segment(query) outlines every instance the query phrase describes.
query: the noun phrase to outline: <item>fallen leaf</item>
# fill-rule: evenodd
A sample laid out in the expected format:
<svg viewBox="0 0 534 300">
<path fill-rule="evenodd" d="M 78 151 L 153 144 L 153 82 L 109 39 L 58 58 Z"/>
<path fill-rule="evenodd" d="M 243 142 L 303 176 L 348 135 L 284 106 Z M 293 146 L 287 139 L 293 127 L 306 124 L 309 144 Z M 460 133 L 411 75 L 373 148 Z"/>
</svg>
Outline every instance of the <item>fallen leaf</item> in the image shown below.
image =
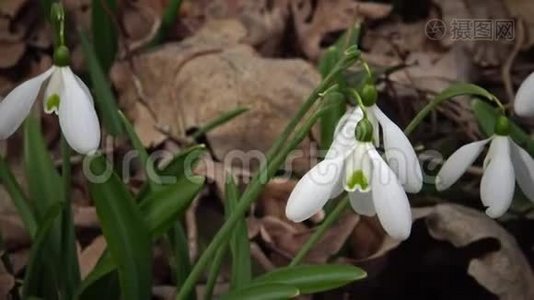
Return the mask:
<svg viewBox="0 0 534 300">
<path fill-rule="evenodd" d="M 107 244 L 104 236 L 100 235 L 93 240 L 90 245 L 83 249 L 81 253 L 78 258 L 80 269 L 81 278 L 84 279 L 94 268 L 100 259 L 107 247 Z"/>
<path fill-rule="evenodd" d="M 463 247 L 473 242 L 487 238 L 497 239 L 501 245 L 500 250 L 471 260 L 468 269 L 469 274 L 488 290 L 505 300 L 534 299 L 534 276 L 527 260 L 519 248 L 515 239 L 495 221 L 478 211 L 455 204 L 441 204 L 430 208 L 418 209 L 414 214 L 415 218 L 424 218 L 431 236 L 439 240 L 447 241 L 458 247 Z"/>
<path fill-rule="evenodd" d="M 251 47 L 240 42 L 246 35 L 246 29 L 236 20 L 211 22 L 194 36 L 177 44 L 171 44 L 158 50 L 134 57 L 131 64 L 122 62 L 113 66 L 112 79 L 119 93 L 119 102 L 131 119 L 143 143 L 148 146 L 162 141 L 165 137 L 157 128 L 164 128 L 171 136 L 184 137 L 187 130 L 201 125 L 236 107 L 245 107 L 249 109 L 246 113 L 208 133 L 207 139 L 216 156 L 225 166 L 237 165 L 249 172 L 264 160 L 266 152 L 305 99 L 320 80 L 320 76 L 311 65 L 299 59 L 270 59 L 259 57 Z M 310 168 L 307 158 L 312 148 L 310 140 L 305 140 L 299 148 L 302 154 L 293 163 L 296 170 Z"/>
</svg>

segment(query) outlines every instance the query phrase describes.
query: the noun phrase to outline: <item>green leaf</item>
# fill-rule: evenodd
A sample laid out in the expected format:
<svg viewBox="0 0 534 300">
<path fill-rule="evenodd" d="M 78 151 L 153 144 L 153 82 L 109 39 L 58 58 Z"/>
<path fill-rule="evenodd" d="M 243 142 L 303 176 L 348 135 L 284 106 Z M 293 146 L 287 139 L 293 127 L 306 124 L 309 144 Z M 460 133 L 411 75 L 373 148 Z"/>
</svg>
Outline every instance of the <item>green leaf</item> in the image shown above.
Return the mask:
<svg viewBox="0 0 534 300">
<path fill-rule="evenodd" d="M 344 114 L 346 110 L 346 105 L 344 97 L 341 93 L 328 93 L 326 96 L 325 101 L 329 102 L 327 108 L 320 121 L 320 130 L 321 134 L 320 139 L 321 149 L 326 150 L 329 148 L 332 142 L 335 128 L 338 122 Z M 320 59 L 318 68 L 323 78 L 325 78 L 334 68 L 339 60 L 343 55 L 343 53 L 347 47 L 358 44 L 360 35 L 360 24 L 356 24 L 348 30 L 338 39 L 334 45 L 328 48 Z M 348 84 L 344 74 L 340 73 L 335 77 L 335 81 L 343 90 Z"/>
<path fill-rule="evenodd" d="M 91 8 L 92 14 L 92 32 L 96 57 L 104 73 L 107 73 L 114 62 L 118 47 L 118 42 L 117 25 L 113 18 L 115 18 L 117 8 L 117 4 L 116 0 L 93 0 Z"/>
<path fill-rule="evenodd" d="M 497 108 L 494 107 L 489 104 L 477 99 L 476 99 L 471 102 L 471 106 L 473 110 L 475 116 L 483 132 L 489 137 L 494 134 L 494 129 L 497 117 L 501 115 Z M 522 129 L 515 123 L 511 120 L 509 120 L 511 127 L 510 135 L 514 141 L 527 150 L 530 154 L 530 155 L 534 156 L 534 141 L 530 138 L 529 134 Z"/>
<path fill-rule="evenodd" d="M 24 132 L 24 153 L 25 169 L 28 182 L 29 193 L 32 200 L 38 222 L 41 219 L 51 206 L 63 200 L 62 182 L 59 174 L 56 169 L 47 149 L 46 144 L 42 136 L 39 121 L 30 115 L 25 121 Z"/>
<path fill-rule="evenodd" d="M 36 220 L 39 227 L 44 222 L 46 214 L 51 208 L 63 202 L 63 187 L 61 178 L 54 165 L 41 132 L 39 120 L 32 116 L 28 116 L 24 124 L 24 154 L 25 170 L 30 199 L 33 207 Z M 62 277 L 64 272 L 56 270 L 64 265 L 61 263 L 62 249 L 62 241 L 61 220 L 57 218 L 48 233 L 43 250 L 40 255 L 47 257 L 47 261 L 41 261 L 42 265 L 38 268 L 39 272 L 48 272 L 51 276 L 41 277 L 42 282 L 39 284 L 33 284 L 28 289 L 27 293 L 37 296 L 42 296 L 48 299 L 53 299 L 57 298 L 58 290 L 55 288 L 62 288 L 52 285 L 55 283 L 63 283 Z M 28 290 L 36 287 L 38 290 Z"/>
<path fill-rule="evenodd" d="M 291 299 L 297 297 L 299 294 L 299 289 L 293 286 L 289 285 L 274 283 L 266 283 L 258 285 L 254 286 L 249 286 L 242 289 L 232 291 L 224 295 L 221 300 L 264 300 L 268 300 Z"/>
<path fill-rule="evenodd" d="M 202 188 L 204 183 L 204 178 L 200 176 L 194 176 L 190 178 L 182 176 L 177 179 L 177 182 L 171 185 L 161 186 L 155 191 L 148 193 L 141 200 L 139 206 L 139 210 L 143 212 L 144 222 L 149 230 L 153 239 L 160 237 L 177 219 L 179 215 L 183 214 L 191 202 Z M 92 285 L 99 281 L 106 275 L 114 271 L 116 267 L 115 262 L 108 257 L 103 256 L 94 269 L 83 282 L 78 293 L 88 299 L 85 291 L 89 291 Z M 198 158 L 200 150 L 204 151 L 204 147 L 195 147 L 185 152 Z M 180 162 L 173 166 L 182 165 L 188 156 L 178 156 Z"/>
<path fill-rule="evenodd" d="M 31 296 L 41 296 L 31 294 L 39 290 L 39 286 L 42 282 L 43 273 L 42 266 L 46 263 L 48 272 L 47 276 L 51 279 L 57 278 L 56 274 L 49 274 L 51 273 L 55 273 L 56 269 L 53 260 L 49 260 L 44 254 L 47 250 L 48 245 L 47 240 L 52 229 L 57 220 L 62 208 L 62 203 L 56 203 L 50 207 L 44 215 L 41 223 L 37 231 L 33 242 L 29 260 L 28 262 L 22 289 L 22 298 L 27 299 Z M 53 286 L 48 288 L 56 289 Z"/>
<path fill-rule="evenodd" d="M 321 133 L 320 141 L 321 143 L 321 149 L 325 150 L 329 149 L 331 144 L 333 140 L 334 132 L 337 124 L 346 111 L 346 107 L 344 95 L 338 92 L 331 92 L 326 95 L 324 100 L 326 105 L 329 105 L 325 112 L 322 116 L 320 121 Z"/>
<path fill-rule="evenodd" d="M 133 146 L 138 153 L 143 167 L 147 166 L 147 163 L 149 159 L 149 155 L 142 143 L 136 132 L 132 125 L 124 114 L 123 114 L 119 109 L 118 114 L 129 138 Z"/>
<path fill-rule="evenodd" d="M 107 244 L 112 260 L 116 263 L 119 274 L 119 280 L 121 288 L 121 295 L 123 299 L 139 300 L 150 299 L 151 295 L 152 262 L 151 239 L 147 225 L 134 201 L 125 186 L 114 172 L 109 179 L 102 183 L 89 182 L 90 190 Z M 92 157 L 91 168 L 93 174 L 103 174 L 107 168 L 108 161 L 103 156 Z"/>
<path fill-rule="evenodd" d="M 244 286 L 250 282 L 252 276 L 251 273 L 250 246 L 248 236 L 248 232 L 245 217 L 243 214 L 235 226 L 230 241 L 230 248 L 232 255 L 232 272 L 230 285 L 233 290 Z M 231 175 L 227 175 L 226 188 L 225 186 L 227 206 L 230 213 L 229 215 L 233 214 L 238 203 L 239 195 L 236 185 Z"/>
<path fill-rule="evenodd" d="M 196 145 L 177 154 L 162 170 L 158 170 L 157 172 L 160 177 L 156 179 L 159 182 L 170 180 L 179 180 L 187 174 L 192 174 L 192 171 L 199 161 L 200 157 L 206 150 L 205 145 Z M 145 182 L 136 198 L 140 202 L 147 197 L 153 192 L 157 191 L 166 186 L 161 184 L 160 184 L 153 180 L 154 178 L 149 177 L 148 180 L 152 181 L 152 183 Z M 154 177 L 154 174 L 150 175 Z M 171 178 L 164 178 L 169 177 Z"/>
<path fill-rule="evenodd" d="M 84 32 L 80 31 L 79 34 L 82 46 L 82 48 L 91 79 L 93 88 L 95 95 L 95 103 L 103 119 L 104 125 L 111 135 L 118 135 L 122 134 L 123 130 L 117 107 L 116 100 L 107 79 L 106 72 L 102 67 L 99 62 L 94 49 Z M 95 0 L 94 2 L 100 2 L 99 0 Z"/>
<path fill-rule="evenodd" d="M 227 112 L 223 113 L 213 120 L 209 121 L 208 123 L 204 125 L 196 131 L 191 135 L 193 139 L 197 139 L 204 134 L 230 121 L 245 112 L 248 111 L 248 108 L 244 108 L 240 107 Z"/>
<path fill-rule="evenodd" d="M 142 212 L 152 236 L 159 236 L 167 231 L 174 223 L 177 219 L 179 215 L 185 211 L 195 197 L 200 192 L 204 185 L 205 178 L 201 176 L 195 176 L 191 177 L 182 177 L 177 182 L 151 194 L 141 202 L 139 208 Z"/>
<path fill-rule="evenodd" d="M 169 31 L 174 24 L 179 13 L 182 2 L 182 0 L 170 0 L 164 12 L 159 30 L 157 34 L 152 42 L 152 45 L 157 45 L 161 43 L 167 35 Z"/>
<path fill-rule="evenodd" d="M 0 156 L 0 181 L 7 191 L 8 192 L 27 231 L 32 238 L 35 237 L 37 230 L 37 222 L 35 218 L 34 214 L 25 195 L 17 181 L 6 162 L 2 156 Z"/>
<path fill-rule="evenodd" d="M 173 227 L 169 232 L 168 236 L 173 252 L 173 262 L 175 273 L 175 286 L 181 286 L 189 274 L 191 267 L 189 249 L 188 243 L 188 239 L 182 224 L 180 221 L 176 221 Z M 193 299 L 197 299 L 194 296 Z"/>
<path fill-rule="evenodd" d="M 278 269 L 265 274 L 253 280 L 252 285 L 260 284 L 275 283 L 284 284 L 297 287 L 302 294 L 309 294 L 326 291 L 340 287 L 356 280 L 361 280 L 367 276 L 366 272 L 359 268 L 348 265 L 328 265 L 305 265 L 293 267 L 287 267 Z"/>
</svg>

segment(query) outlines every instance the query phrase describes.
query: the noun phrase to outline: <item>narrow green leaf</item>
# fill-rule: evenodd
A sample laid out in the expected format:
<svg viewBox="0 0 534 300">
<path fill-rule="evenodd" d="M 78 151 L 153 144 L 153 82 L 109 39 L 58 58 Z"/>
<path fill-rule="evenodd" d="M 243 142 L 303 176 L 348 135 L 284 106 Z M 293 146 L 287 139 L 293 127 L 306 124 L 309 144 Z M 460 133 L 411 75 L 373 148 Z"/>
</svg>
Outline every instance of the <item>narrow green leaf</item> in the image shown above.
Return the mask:
<svg viewBox="0 0 534 300">
<path fill-rule="evenodd" d="M 339 120 L 344 114 L 346 110 L 346 105 L 344 97 L 341 93 L 328 93 L 325 100 L 329 102 L 328 106 L 320 121 L 320 142 L 322 150 L 327 150 L 331 145 L 335 128 Z M 348 30 L 337 40 L 335 44 L 327 49 L 319 61 L 319 70 L 323 78 L 324 78 L 335 68 L 336 64 L 343 55 L 343 53 L 349 46 L 358 45 L 360 34 L 360 24 L 356 24 Z M 340 73 L 335 78 L 335 82 L 343 89 L 349 84 L 344 74 Z"/>
<path fill-rule="evenodd" d="M 174 226 L 169 232 L 168 236 L 173 250 L 173 254 L 175 274 L 175 286 L 181 286 L 189 274 L 191 267 L 189 249 L 188 243 L 188 239 L 182 224 L 180 221 L 176 221 Z M 192 297 L 195 299 L 197 297 Z"/>
<path fill-rule="evenodd" d="M 24 131 L 24 153 L 25 169 L 28 182 L 29 193 L 32 200 L 38 222 L 41 219 L 51 206 L 63 200 L 62 183 L 61 178 L 55 167 L 47 149 L 46 144 L 42 136 L 39 122 L 34 116 L 30 116 L 25 120 Z"/>
<path fill-rule="evenodd" d="M 49 272 L 54 273 L 56 269 L 52 260 L 48 260 L 44 255 L 47 251 L 47 239 L 49 236 L 50 231 L 58 219 L 58 217 L 62 209 L 62 203 L 56 203 L 51 206 L 44 215 L 37 231 L 33 242 L 29 260 L 27 266 L 25 277 L 22 289 L 22 298 L 27 299 L 32 296 L 34 291 L 38 290 L 43 276 L 42 269 L 43 264 L 46 264 Z M 46 274 L 52 279 L 57 278 L 55 274 Z"/>
<path fill-rule="evenodd" d="M 293 267 L 289 267 L 281 268 L 265 274 L 253 280 L 252 284 L 256 284 L 279 283 L 297 287 L 302 294 L 309 294 L 326 291 L 340 287 L 356 280 L 361 280 L 367 276 L 366 272 L 359 268 L 348 265 L 328 265 L 305 265 Z"/>
<path fill-rule="evenodd" d="M 168 33 L 171 28 L 175 22 L 180 11 L 181 3 L 182 5 L 182 0 L 170 0 L 164 12 L 161 23 L 160 28 L 157 34 L 152 42 L 152 45 L 158 45 L 164 40 Z"/>
<path fill-rule="evenodd" d="M 102 67 L 99 62 L 94 49 L 84 32 L 80 31 L 79 34 L 84 55 L 91 79 L 93 88 L 95 95 L 95 103 L 103 119 L 104 125 L 111 135 L 121 135 L 123 130 L 117 107 L 116 100 L 107 79 L 106 72 Z M 99 0 L 94 1 L 99 2 Z"/>
<path fill-rule="evenodd" d="M 200 145 L 193 146 L 181 152 L 159 172 L 160 175 L 171 176 L 182 176 L 193 170 L 197 164 L 201 156 L 205 153 L 206 149 L 205 145 L 202 144 Z"/>
<path fill-rule="evenodd" d="M 321 134 L 320 140 L 321 144 L 321 149 L 325 150 L 329 149 L 331 144 L 333 140 L 334 132 L 337 124 L 341 118 L 344 114 L 346 110 L 345 98 L 343 94 L 338 92 L 331 92 L 326 95 L 324 100 L 328 106 L 324 114 L 321 118 L 320 122 Z"/>
<path fill-rule="evenodd" d="M 118 42 L 117 25 L 114 20 L 117 9 L 117 4 L 116 0 L 93 0 L 91 8 L 92 14 L 92 30 L 95 52 L 97 58 L 104 73 L 107 73 L 114 62 L 118 47 Z"/>
<path fill-rule="evenodd" d="M 228 251 L 226 243 L 219 248 L 214 257 L 209 269 L 207 282 L 204 291 L 204 299 L 209 300 L 213 298 L 213 290 L 217 281 L 223 261 Z M 176 286 L 179 287 L 178 283 Z"/>
<path fill-rule="evenodd" d="M 39 227 L 44 220 L 46 214 L 50 208 L 64 202 L 63 187 L 60 175 L 58 173 L 48 152 L 47 146 L 41 133 L 40 122 L 34 116 L 28 116 L 24 124 L 24 154 L 25 170 L 30 198 L 34 211 L 35 218 Z M 33 284 L 28 288 L 27 293 L 37 296 L 41 296 L 47 299 L 57 299 L 58 289 L 63 289 L 63 286 L 56 286 L 55 283 L 60 284 L 66 282 L 62 279 L 64 272 L 60 269 L 64 266 L 61 262 L 62 248 L 61 246 L 62 242 L 61 219 L 57 218 L 48 233 L 43 250 L 40 255 L 47 258 L 46 261 L 41 261 L 41 265 L 36 272 L 48 272 L 51 276 L 41 277 L 41 284 Z M 37 290 L 29 290 L 35 288 Z"/>
<path fill-rule="evenodd" d="M 153 239 L 160 237 L 177 219 L 179 215 L 183 214 L 191 202 L 202 188 L 204 183 L 204 178 L 200 176 L 194 176 L 190 178 L 184 176 L 178 178 L 177 182 L 147 194 L 147 196 L 140 201 L 139 208 L 142 213 L 144 221 Z M 86 295 L 86 291 L 103 277 L 108 274 L 114 271 L 116 267 L 115 262 L 108 257 L 104 256 L 93 270 L 83 282 L 80 288 L 80 295 Z M 196 151 L 202 148 L 197 147 L 187 153 L 196 155 Z"/>
<path fill-rule="evenodd" d="M 248 108 L 237 108 L 230 111 L 223 113 L 213 120 L 204 125 L 192 134 L 191 136 L 193 139 L 197 139 L 204 134 L 230 121 L 245 112 L 248 111 Z"/>
<path fill-rule="evenodd" d="M 0 156 L 0 181 L 6 189 L 9 194 L 26 229 L 32 238 L 35 236 L 37 229 L 37 223 L 33 212 L 25 195 L 9 167 L 2 156 Z"/>
<path fill-rule="evenodd" d="M 244 214 L 234 228 L 230 241 L 230 247 L 232 255 L 232 272 L 230 284 L 232 289 L 237 289 L 242 287 L 249 283 L 252 277 L 251 273 L 250 246 L 248 236 L 248 232 Z M 231 175 L 227 175 L 226 187 L 225 188 L 227 205 L 231 214 L 234 213 L 238 203 L 239 195 L 236 185 Z"/>
<path fill-rule="evenodd" d="M 132 125 L 124 114 L 119 110 L 118 113 L 127 135 L 131 142 L 134 148 L 138 153 L 143 167 L 147 166 L 147 163 L 149 159 L 149 155 L 142 143 L 136 132 Z"/>
<path fill-rule="evenodd" d="M 242 289 L 232 291 L 223 296 L 220 300 L 270 300 L 291 299 L 297 297 L 299 294 L 299 289 L 294 286 L 276 283 L 267 283 L 254 286 L 249 286 Z"/>
<path fill-rule="evenodd" d="M 166 186 L 159 183 L 168 180 L 180 180 L 187 174 L 193 174 L 192 171 L 198 163 L 201 156 L 206 150 L 205 145 L 196 145 L 177 154 L 162 170 L 158 170 L 157 172 L 160 177 L 157 179 L 158 183 L 149 176 L 148 180 L 153 182 L 151 183 L 145 182 L 137 196 L 137 201 L 141 202 L 153 192 L 158 191 Z"/>
<path fill-rule="evenodd" d="M 500 116 L 498 109 L 494 107 L 489 104 L 477 99 L 476 99 L 471 102 L 471 106 L 473 110 L 475 116 L 483 132 L 489 137 L 494 134 L 494 129 L 497 117 Z M 511 120 L 509 120 L 511 127 L 510 134 L 514 141 L 527 150 L 530 154 L 534 156 L 534 142 L 526 132 L 519 126 Z"/>
<path fill-rule="evenodd" d="M 121 290 L 122 299 L 140 300 L 149 299 L 151 295 L 152 262 L 151 239 L 147 225 L 134 201 L 125 186 L 116 174 L 112 174 L 110 178 L 103 183 L 89 182 L 90 190 L 107 244 L 112 259 L 117 265 Z M 92 157 L 91 169 L 94 174 L 102 174 L 106 170 L 108 162 L 103 156 Z"/>
<path fill-rule="evenodd" d="M 152 236 L 159 236 L 168 230 L 177 219 L 179 215 L 185 211 L 192 201 L 201 190 L 204 185 L 205 178 L 200 176 L 195 176 L 190 178 L 186 177 L 180 178 L 178 182 L 151 194 L 141 202 L 139 208 L 142 212 Z"/>
</svg>

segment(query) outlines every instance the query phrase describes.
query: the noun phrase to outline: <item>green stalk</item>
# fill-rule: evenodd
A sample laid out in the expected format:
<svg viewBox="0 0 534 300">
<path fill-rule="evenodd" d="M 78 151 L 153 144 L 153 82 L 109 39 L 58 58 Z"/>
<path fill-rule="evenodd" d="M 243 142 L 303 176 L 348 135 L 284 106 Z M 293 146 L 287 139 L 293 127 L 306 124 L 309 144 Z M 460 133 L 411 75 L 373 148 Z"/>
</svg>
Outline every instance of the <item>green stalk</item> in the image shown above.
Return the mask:
<svg viewBox="0 0 534 300">
<path fill-rule="evenodd" d="M 446 100 L 456 97 L 456 96 L 467 95 L 479 96 L 497 104 L 497 105 L 502 111 L 504 108 L 502 104 L 494 95 L 490 93 L 486 90 L 478 86 L 472 84 L 460 83 L 452 85 L 440 93 L 417 114 L 412 120 L 409 124 L 404 131 L 405 135 L 410 135 L 415 129 L 424 119 L 425 117 L 439 105 Z"/>
<path fill-rule="evenodd" d="M 65 205 L 63 206 L 62 217 L 62 245 L 61 249 L 63 252 L 60 259 L 63 260 L 63 265 L 65 273 L 63 275 L 65 287 L 64 286 L 65 299 L 76 299 L 76 292 L 81 280 L 77 257 L 76 241 L 74 225 L 71 202 L 71 161 L 70 163 L 71 150 L 64 137 L 61 140 L 62 158 L 62 173 L 64 189 L 64 199 Z"/>
<path fill-rule="evenodd" d="M 227 243 L 224 243 L 217 251 L 209 270 L 209 274 L 207 282 L 205 289 L 204 300 L 208 300 L 212 299 L 213 290 L 216 283 L 216 280 L 220 271 L 223 260 L 228 251 Z"/>
<path fill-rule="evenodd" d="M 294 131 L 297 126 L 323 92 L 328 88 L 336 74 L 351 65 L 359 56 L 359 50 L 351 48 L 345 52 L 344 56 L 336 65 L 331 72 L 312 93 L 302 106 L 295 116 L 289 123 L 267 154 L 268 165 L 260 170 L 254 177 L 249 185 L 242 195 L 237 206 L 231 215 L 218 232 L 197 262 L 176 297 L 179 300 L 185 300 L 193 289 L 196 282 L 201 275 L 204 269 L 220 247 L 229 238 L 233 228 L 252 203 L 261 192 L 263 187 L 284 161 L 289 152 L 295 148 L 307 135 L 309 131 L 320 115 L 320 112 L 308 119 L 303 126 L 296 134 L 294 139 L 288 144 L 287 139 Z"/>
<path fill-rule="evenodd" d="M 180 299 L 185 300 L 197 281 L 206 265 L 208 264 L 217 251 L 225 242 L 229 240 L 233 228 L 252 203 L 261 192 L 263 187 L 267 182 L 275 173 L 279 167 L 284 161 L 286 157 L 307 135 L 309 131 L 321 115 L 320 111 L 307 120 L 301 129 L 300 128 L 291 142 L 286 144 L 267 167 L 262 169 L 255 176 L 243 194 L 237 206 L 234 211 L 223 225 L 199 259 L 177 295 L 176 299 Z"/>
<path fill-rule="evenodd" d="M 327 230 L 340 216 L 345 210 L 348 206 L 349 202 L 348 200 L 348 196 L 344 196 L 339 202 L 331 212 L 321 224 L 317 227 L 315 232 L 308 239 L 288 266 L 291 267 L 298 265 L 305 257 L 316 243 L 322 238 L 324 234 Z"/>
<path fill-rule="evenodd" d="M 9 168 L 3 157 L 0 156 L 0 181 L 4 186 L 8 192 L 11 197 L 13 202 L 17 209 L 17 211 L 21 218 L 26 229 L 32 238 L 34 238 L 37 231 L 37 224 L 34 213 L 22 189 L 16 180 L 15 177 Z"/>
</svg>

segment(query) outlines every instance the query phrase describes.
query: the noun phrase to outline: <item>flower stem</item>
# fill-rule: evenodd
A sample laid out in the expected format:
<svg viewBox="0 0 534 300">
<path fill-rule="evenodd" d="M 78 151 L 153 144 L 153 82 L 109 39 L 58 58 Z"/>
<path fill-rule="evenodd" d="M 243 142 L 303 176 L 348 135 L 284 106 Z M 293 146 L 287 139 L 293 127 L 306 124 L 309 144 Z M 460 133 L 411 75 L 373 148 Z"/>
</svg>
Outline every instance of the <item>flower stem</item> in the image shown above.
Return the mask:
<svg viewBox="0 0 534 300">
<path fill-rule="evenodd" d="M 405 135 L 410 135 L 415 129 L 424 119 L 427 115 L 439 105 L 446 100 L 456 97 L 456 96 L 467 95 L 479 96 L 497 104 L 498 107 L 502 110 L 504 110 L 504 107 L 497 97 L 480 87 L 472 84 L 458 83 L 451 86 L 440 93 L 419 112 L 404 130 Z"/>
<path fill-rule="evenodd" d="M 63 260 L 64 273 L 63 274 L 64 278 L 63 282 L 64 286 L 65 299 L 75 299 L 76 295 L 76 290 L 80 282 L 80 274 L 77 257 L 76 239 L 74 225 L 71 202 L 71 161 L 70 163 L 71 150 L 64 137 L 62 136 L 61 142 L 62 156 L 62 162 L 63 194 L 64 202 L 62 216 L 62 248 L 63 253 L 60 259 Z"/>
<path fill-rule="evenodd" d="M 316 243 L 322 238 L 324 234 L 327 230 L 339 217 L 345 210 L 348 206 L 348 196 L 344 196 L 320 225 L 316 229 L 314 233 L 310 236 L 294 258 L 289 265 L 291 267 L 298 265 L 305 257 Z"/>
</svg>

